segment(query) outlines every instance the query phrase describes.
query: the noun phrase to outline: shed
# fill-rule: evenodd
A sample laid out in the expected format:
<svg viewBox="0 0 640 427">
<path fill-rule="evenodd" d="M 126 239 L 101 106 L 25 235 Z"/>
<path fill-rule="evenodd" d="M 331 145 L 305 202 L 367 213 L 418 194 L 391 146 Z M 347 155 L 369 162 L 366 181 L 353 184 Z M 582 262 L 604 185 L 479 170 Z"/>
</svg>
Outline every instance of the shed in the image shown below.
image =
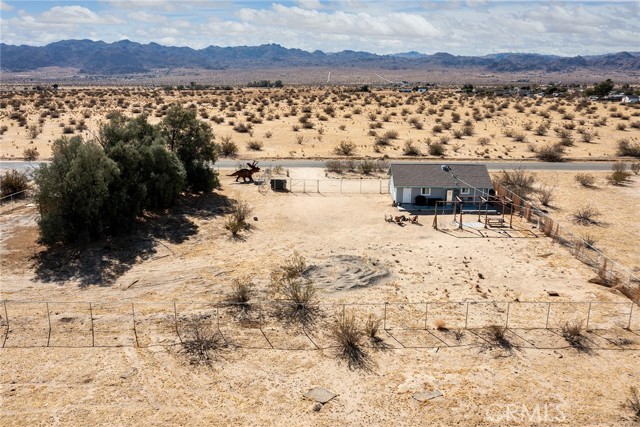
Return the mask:
<svg viewBox="0 0 640 427">
<path fill-rule="evenodd" d="M 467 164 L 455 163 L 447 165 L 440 163 L 395 163 L 390 165 L 388 173 L 390 177 L 389 184 L 389 191 L 395 203 L 401 206 L 411 205 L 418 206 L 434 206 L 437 201 L 454 201 L 458 199 L 472 201 L 494 194 L 494 188 L 486 166 L 481 164 Z"/>
</svg>

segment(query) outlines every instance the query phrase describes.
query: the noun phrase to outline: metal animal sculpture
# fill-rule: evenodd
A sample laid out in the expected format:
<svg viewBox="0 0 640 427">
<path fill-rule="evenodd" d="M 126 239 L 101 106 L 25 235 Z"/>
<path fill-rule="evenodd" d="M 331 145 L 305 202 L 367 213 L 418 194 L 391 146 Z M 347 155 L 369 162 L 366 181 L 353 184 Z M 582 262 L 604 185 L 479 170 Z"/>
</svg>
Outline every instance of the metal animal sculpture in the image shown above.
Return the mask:
<svg viewBox="0 0 640 427">
<path fill-rule="evenodd" d="M 254 182 L 253 181 L 252 175 L 255 173 L 260 171 L 260 168 L 256 166 L 257 164 L 257 160 L 252 163 L 247 163 L 249 169 L 244 168 L 237 171 L 227 176 L 236 176 L 235 183 L 241 178 L 243 178 L 243 182 L 247 182 L 247 177 L 250 182 Z"/>
</svg>

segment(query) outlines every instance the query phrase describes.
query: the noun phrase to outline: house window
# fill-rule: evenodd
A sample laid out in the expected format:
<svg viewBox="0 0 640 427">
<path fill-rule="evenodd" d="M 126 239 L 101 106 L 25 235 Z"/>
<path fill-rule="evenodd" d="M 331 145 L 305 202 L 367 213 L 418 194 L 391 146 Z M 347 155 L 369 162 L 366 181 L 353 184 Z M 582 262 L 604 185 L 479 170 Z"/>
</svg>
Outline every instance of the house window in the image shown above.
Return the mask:
<svg viewBox="0 0 640 427">
<path fill-rule="evenodd" d="M 421 188 L 421 194 L 427 196 L 429 196 L 431 192 L 431 188 Z"/>
<path fill-rule="evenodd" d="M 460 190 L 460 194 L 468 194 L 470 193 L 470 189 L 468 188 L 461 188 Z"/>
</svg>

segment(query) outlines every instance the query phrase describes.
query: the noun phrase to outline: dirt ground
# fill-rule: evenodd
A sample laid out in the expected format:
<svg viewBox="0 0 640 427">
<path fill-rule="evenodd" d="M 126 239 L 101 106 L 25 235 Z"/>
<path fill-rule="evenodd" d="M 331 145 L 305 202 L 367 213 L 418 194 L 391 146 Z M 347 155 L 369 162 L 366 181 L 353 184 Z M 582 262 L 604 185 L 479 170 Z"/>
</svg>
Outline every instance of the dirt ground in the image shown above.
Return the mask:
<svg viewBox="0 0 640 427">
<path fill-rule="evenodd" d="M 375 90 L 370 93 L 354 92 L 346 88 L 295 87 L 265 90 L 253 89 L 182 91 L 140 87 L 110 87 L 66 88 L 53 92 L 26 92 L 14 87 L 4 87 L 0 111 L 0 138 L 0 156 L 5 159 L 23 158 L 25 149 L 36 148 L 42 160 L 51 158 L 51 142 L 62 136 L 80 135 L 89 139 L 94 138 L 109 112 L 118 111 L 128 115 L 148 114 L 150 122 L 155 123 L 161 120 L 170 104 L 177 103 L 196 109 L 199 118 L 210 124 L 219 143 L 225 137 L 236 143 L 239 158 L 329 158 L 338 156 L 334 150 L 343 141 L 354 144 L 352 155 L 359 157 L 406 157 L 406 143 L 411 143 L 418 158 L 438 158 L 428 153 L 432 144 L 443 142 L 446 157 L 456 159 L 535 159 L 538 149 L 561 142 L 561 133 L 566 133 L 564 157 L 587 160 L 616 158 L 618 141 L 624 139 L 633 144 L 640 142 L 640 108 L 615 103 L 595 102 L 579 98 L 506 98 L 456 93 L 454 88 L 437 88 L 425 93 L 401 93 L 390 90 Z M 262 147 L 255 150 L 249 148 L 250 142 Z M 544 132 L 536 131 L 542 124 L 547 128 Z"/>
<path fill-rule="evenodd" d="M 223 190 L 209 198 L 184 200 L 165 216 L 148 218 L 140 233 L 89 246 L 46 250 L 37 244 L 36 212 L 28 206 L 1 216 L 1 299 L 11 301 L 53 301 L 73 303 L 51 305 L 54 330 L 51 347 L 45 347 L 47 327 L 38 329 L 40 324 L 13 325 L 7 347 L 0 350 L 1 415 L 4 425 L 200 425 L 223 424 L 258 425 L 487 425 L 546 425 L 597 426 L 635 425 L 630 410 L 623 407 L 631 386 L 640 386 L 639 318 L 633 317 L 632 331 L 604 329 L 589 337 L 600 344 L 591 352 L 579 352 L 554 331 L 517 329 L 512 341 L 535 343 L 508 352 L 500 348 L 488 348 L 480 332 L 466 331 L 465 345 L 432 344 L 439 337 L 432 314 L 423 331 L 391 330 L 383 339 L 392 345 L 385 351 L 367 350 L 371 357 L 370 370 L 353 370 L 334 356 L 336 350 L 321 344 L 319 350 L 291 342 L 305 337 L 297 330 L 278 327 L 275 319 L 268 319 L 267 336 L 287 350 L 242 347 L 222 351 L 211 368 L 191 366 L 179 346 L 161 340 L 150 348 L 86 346 L 86 325 L 65 312 L 83 302 L 123 304 L 149 302 L 220 302 L 227 296 L 234 279 L 253 280 L 260 300 L 269 301 L 269 274 L 296 250 L 312 268 L 320 303 L 393 303 L 388 307 L 411 307 L 410 302 L 498 301 L 503 303 L 559 301 L 629 304 L 626 297 L 588 281 L 595 274 L 529 224 L 516 222 L 514 231 L 453 231 L 452 218 L 442 218 L 443 232 L 432 229 L 430 216 L 419 217 L 420 224 L 401 226 L 384 222 L 384 214 L 397 214 L 388 195 L 260 193 L 256 185 L 235 183 L 223 175 Z M 223 226 L 229 200 L 243 199 L 253 208 L 250 229 L 234 240 Z M 325 387 L 339 395 L 316 412 L 304 393 L 315 386 Z M 411 312 L 389 309 L 389 322 L 411 322 Z M 439 389 L 444 395 L 421 403 L 412 395 Z M 292 170 L 291 178 L 315 178 L 322 170 Z M 13 335 L 34 339 L 33 348 L 20 348 Z M 309 333 L 312 339 L 326 340 L 326 325 Z M 9 316 L 28 316 L 9 303 Z M 153 341 L 145 329 L 139 339 Z M 560 213 L 572 208 L 558 202 Z M 631 344 L 614 344 L 624 336 Z M 608 320 L 594 314 L 593 323 Z M 570 181 L 571 177 L 543 176 Z"/>
</svg>

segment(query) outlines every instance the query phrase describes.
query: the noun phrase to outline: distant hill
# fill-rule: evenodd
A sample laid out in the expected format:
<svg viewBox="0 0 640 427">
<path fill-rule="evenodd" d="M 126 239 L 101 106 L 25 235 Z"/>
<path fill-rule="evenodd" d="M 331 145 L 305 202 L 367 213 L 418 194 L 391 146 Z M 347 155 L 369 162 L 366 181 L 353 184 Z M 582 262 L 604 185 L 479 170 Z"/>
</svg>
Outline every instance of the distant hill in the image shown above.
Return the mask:
<svg viewBox="0 0 640 427">
<path fill-rule="evenodd" d="M 158 69 L 193 68 L 217 70 L 236 69 L 242 70 L 293 67 L 353 67 L 364 68 L 371 67 L 394 70 L 407 69 L 471 69 L 484 70 L 495 73 L 533 71 L 555 72 L 585 70 L 640 71 L 640 57 L 637 53 L 622 52 L 602 55 L 567 57 L 522 53 L 504 53 L 482 56 L 458 56 L 440 52 L 429 56 L 415 51 L 388 55 L 382 55 L 348 50 L 332 53 L 318 51 L 310 52 L 298 49 L 287 49 L 275 43 L 256 46 L 221 47 L 213 46 L 198 50 L 187 47 L 172 47 L 151 43 L 145 45 L 125 40 L 113 43 L 85 40 L 64 40 L 40 47 L 0 44 L 0 69 L 9 72 L 31 71 L 46 67 L 69 67 L 78 68 L 80 73 L 95 75 L 117 75 L 143 73 Z"/>
</svg>

